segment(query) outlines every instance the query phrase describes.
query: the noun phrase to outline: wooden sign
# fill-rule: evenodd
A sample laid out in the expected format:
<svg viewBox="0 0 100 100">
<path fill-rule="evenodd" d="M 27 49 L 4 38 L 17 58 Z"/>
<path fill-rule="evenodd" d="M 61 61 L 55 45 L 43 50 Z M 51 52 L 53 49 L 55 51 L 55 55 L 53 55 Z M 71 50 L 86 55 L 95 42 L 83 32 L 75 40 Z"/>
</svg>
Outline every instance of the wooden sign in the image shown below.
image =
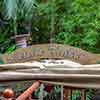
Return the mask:
<svg viewBox="0 0 100 100">
<path fill-rule="evenodd" d="M 78 62 L 82 64 L 89 64 L 98 63 L 96 62 L 100 60 L 99 59 L 100 55 L 93 54 L 85 51 L 78 48 L 73 47 L 65 45 L 57 44 L 43 44 L 39 45 L 35 45 L 25 48 L 21 48 L 16 50 L 10 54 L 5 54 L 0 56 L 0 59 L 2 63 L 15 63 L 26 62 L 35 60 L 46 59 L 68 59 L 73 61 Z"/>
</svg>

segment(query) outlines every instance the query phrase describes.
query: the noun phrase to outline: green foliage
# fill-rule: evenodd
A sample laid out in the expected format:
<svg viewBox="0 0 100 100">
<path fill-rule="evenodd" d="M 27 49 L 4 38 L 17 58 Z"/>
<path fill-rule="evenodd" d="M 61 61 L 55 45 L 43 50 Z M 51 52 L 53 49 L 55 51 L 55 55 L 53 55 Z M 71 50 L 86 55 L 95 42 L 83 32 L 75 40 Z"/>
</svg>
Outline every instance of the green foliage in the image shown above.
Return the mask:
<svg viewBox="0 0 100 100">
<path fill-rule="evenodd" d="M 35 1 L 36 0 L 27 0 L 29 1 L 25 0 L 12 0 L 14 1 L 10 0 L 3 0 L 4 9 L 3 9 L 5 12 L 5 17 L 8 19 L 13 18 L 11 19 L 15 20 L 20 17 L 24 17 L 24 19 L 30 19 L 28 18 L 32 17 L 33 9 Z"/>
<path fill-rule="evenodd" d="M 10 0 L 0 0 L 0 20 L 1 22 L 1 18 L 3 23 L 3 21 L 4 19 L 7 23 L 7 25 L 3 24 L 0 22 L 0 53 L 5 53 L 5 52 L 9 53 L 13 51 L 14 49 L 15 51 L 15 43 L 10 39 L 12 35 L 13 36 L 17 34 L 21 34 L 19 33 L 23 34 L 24 32 L 24 34 L 28 32 L 28 30 L 29 32 L 31 28 L 30 27 L 30 23 L 33 16 L 33 12 L 34 4 L 35 0 L 12 0 L 14 1 Z"/>
<path fill-rule="evenodd" d="M 54 42 L 67 44 L 78 47 L 80 47 L 86 50 L 93 52 L 99 52 L 100 45 L 99 47 L 100 40 L 99 35 L 100 37 L 100 22 L 99 24 L 100 15 L 99 11 L 100 9 L 100 5 L 99 7 L 100 3 L 99 0 L 72 0 L 69 4 L 69 8 L 68 10 L 63 12 L 63 16 L 59 19 L 60 21 L 60 26 L 61 30 L 54 38 Z"/>
<path fill-rule="evenodd" d="M 54 37 L 54 34 L 58 33 L 60 29 L 59 26 L 59 18 L 61 15 L 62 12 L 62 15 L 65 8 L 64 5 L 64 1 L 62 0 L 57 1 L 59 0 L 51 0 L 45 3 L 43 3 L 37 2 L 37 6 L 36 11 L 34 15 L 35 15 L 33 19 L 32 32 L 33 32 L 32 37 L 33 37 L 32 40 L 33 38 L 33 43 L 41 43 L 46 42 L 44 43 L 51 42 L 50 39 L 52 39 L 53 35 Z M 36 41 L 35 37 L 39 39 L 41 41 Z M 41 36 L 42 33 L 42 38 Z M 40 39 L 41 38 L 43 39 Z"/>
<path fill-rule="evenodd" d="M 12 20 L 13 27 L 13 31 L 15 34 L 19 34 L 17 33 L 19 28 L 20 27 L 26 28 L 24 27 L 26 26 L 22 24 L 29 23 L 30 23 L 31 18 L 32 20 L 34 8 L 35 0 L 12 0 L 14 1 L 10 0 L 3 0 L 3 6 L 4 10 L 3 8 L 4 13 L 3 14 L 4 18 L 11 20 Z M 28 24 L 27 25 L 28 27 Z"/>
<path fill-rule="evenodd" d="M 95 52 L 99 52 L 100 48 L 100 37 L 99 39 L 100 33 L 100 9 L 100 1 L 98 0 L 48 0 L 50 1 L 44 0 L 36 0 L 35 5 L 36 3 L 34 10 L 31 9 L 33 9 L 33 5 L 32 5 L 34 0 L 28 0 L 30 1 L 24 0 L 22 1 L 18 0 L 14 0 L 12 3 L 11 0 L 1 0 L 0 3 L 1 7 L 0 12 L 4 18 L 11 18 L 12 20 L 9 21 L 9 27 L 7 26 L 2 27 L 0 33 L 2 36 L 0 34 L 0 44 L 5 43 L 5 41 L 8 41 L 9 37 L 11 37 L 14 32 L 14 27 L 12 26 L 16 26 L 18 28 L 18 32 L 21 33 L 22 33 L 20 28 L 25 26 L 24 24 L 31 21 L 32 23 L 32 33 L 31 35 L 33 44 L 34 43 L 41 43 L 54 42 L 58 43 L 71 45 L 77 47 L 84 49 L 88 51 Z M 6 10 L 3 6 L 2 8 L 2 2 L 5 1 L 6 7 L 7 8 Z M 15 15 L 17 17 L 17 21 L 13 23 L 13 19 L 15 19 Z M 1 9 L 5 9 L 2 13 Z M 12 8 L 16 6 L 18 8 Z M 3 15 L 7 14 L 6 15 L 6 16 Z M 17 1 L 17 6 L 16 4 Z M 31 2 L 31 6 L 30 4 Z"/>
<path fill-rule="evenodd" d="M 0 53 L 4 53 L 9 51 L 11 52 L 12 51 L 15 50 L 15 42 L 10 39 L 12 35 L 12 30 L 11 29 L 12 25 L 3 25 L 2 27 L 1 25 L 0 32 Z M 13 46 L 13 49 L 12 50 L 9 48 L 12 48 Z M 11 51 L 10 51 L 10 50 L 11 50 Z"/>
<path fill-rule="evenodd" d="M 99 35 L 100 29 L 100 14 L 99 12 L 100 8 L 100 4 L 99 0 L 49 0 L 51 1 L 43 2 L 41 1 L 37 2 L 38 7 L 37 5 L 36 11 L 34 15 L 32 29 L 32 37 L 33 43 L 37 43 L 52 42 L 60 43 L 65 44 L 71 45 L 77 47 L 79 47 L 88 51 L 95 52 L 99 52 L 100 48 L 99 44 L 100 42 L 100 37 L 99 39 L 100 33 Z M 52 41 L 49 40 L 52 39 Z"/>
</svg>

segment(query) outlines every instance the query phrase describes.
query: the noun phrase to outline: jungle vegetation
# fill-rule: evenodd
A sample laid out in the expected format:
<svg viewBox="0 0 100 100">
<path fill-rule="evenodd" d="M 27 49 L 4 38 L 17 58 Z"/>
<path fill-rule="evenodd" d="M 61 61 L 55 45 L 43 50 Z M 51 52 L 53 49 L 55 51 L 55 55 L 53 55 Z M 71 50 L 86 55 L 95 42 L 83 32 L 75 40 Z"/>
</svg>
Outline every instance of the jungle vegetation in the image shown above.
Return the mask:
<svg viewBox="0 0 100 100">
<path fill-rule="evenodd" d="M 49 42 L 55 43 L 66 44 L 80 48 L 91 52 L 98 53 L 100 52 L 100 26 L 100 1 L 98 0 L 27 0 L 16 0 L 6 0 L 0 0 L 0 53 L 3 53 L 15 50 L 15 42 L 10 39 L 10 37 L 15 35 L 16 34 L 21 34 L 26 33 L 29 31 L 31 31 L 32 44 L 51 43 Z"/>
</svg>

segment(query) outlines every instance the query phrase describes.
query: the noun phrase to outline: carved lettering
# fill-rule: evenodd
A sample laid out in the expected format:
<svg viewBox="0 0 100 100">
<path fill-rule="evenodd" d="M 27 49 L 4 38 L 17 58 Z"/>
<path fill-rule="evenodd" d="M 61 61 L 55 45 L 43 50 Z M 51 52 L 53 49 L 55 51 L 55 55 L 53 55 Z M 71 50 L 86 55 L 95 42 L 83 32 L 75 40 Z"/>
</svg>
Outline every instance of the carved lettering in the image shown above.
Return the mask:
<svg viewBox="0 0 100 100">
<path fill-rule="evenodd" d="M 33 54 L 36 56 L 42 56 L 44 52 L 42 49 L 43 48 L 37 48 L 33 49 Z"/>
<path fill-rule="evenodd" d="M 7 63 L 11 63 L 22 62 L 31 61 L 35 59 L 36 60 L 37 58 L 37 60 L 42 58 L 44 59 L 49 58 L 47 59 L 51 58 L 49 59 L 53 58 L 54 60 L 55 58 L 59 59 L 63 58 L 64 59 L 68 59 L 76 61 L 81 62 L 84 60 L 84 62 L 88 62 L 87 61 L 85 58 L 91 59 L 89 58 L 91 57 L 87 57 L 91 55 L 93 56 L 93 54 L 86 52 L 83 50 L 76 48 L 75 48 L 68 46 L 53 44 L 48 44 L 46 45 L 33 45 L 33 46 L 21 49 L 15 50 L 13 53 L 3 57 L 4 62 Z M 95 57 L 93 58 L 92 56 L 92 61 Z"/>
</svg>

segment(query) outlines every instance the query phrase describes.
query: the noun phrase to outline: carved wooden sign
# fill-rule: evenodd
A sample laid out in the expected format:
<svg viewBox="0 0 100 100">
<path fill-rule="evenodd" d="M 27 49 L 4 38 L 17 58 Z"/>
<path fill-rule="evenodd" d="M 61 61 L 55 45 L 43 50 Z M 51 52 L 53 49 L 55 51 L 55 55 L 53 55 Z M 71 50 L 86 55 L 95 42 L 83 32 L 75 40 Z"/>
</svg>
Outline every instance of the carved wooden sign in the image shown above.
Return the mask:
<svg viewBox="0 0 100 100">
<path fill-rule="evenodd" d="M 30 61 L 44 59 L 67 59 L 78 62 L 82 64 L 91 64 L 96 63 L 99 59 L 100 56 L 95 54 L 89 53 L 85 51 L 78 48 L 73 47 L 65 45 L 57 44 L 42 44 L 40 45 L 35 45 L 25 48 L 21 48 L 16 50 L 10 54 L 7 54 L 1 55 L 1 61 L 4 63 L 17 63 Z"/>
</svg>

